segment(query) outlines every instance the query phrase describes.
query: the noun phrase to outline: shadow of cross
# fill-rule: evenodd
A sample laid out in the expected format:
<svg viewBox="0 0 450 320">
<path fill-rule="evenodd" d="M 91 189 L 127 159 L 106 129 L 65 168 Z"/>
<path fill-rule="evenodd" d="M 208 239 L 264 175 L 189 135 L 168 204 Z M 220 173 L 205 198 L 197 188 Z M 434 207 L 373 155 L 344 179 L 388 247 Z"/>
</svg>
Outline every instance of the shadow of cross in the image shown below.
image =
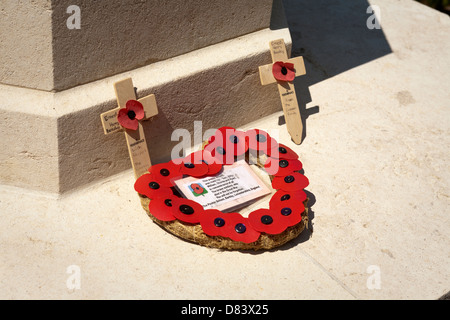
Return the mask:
<svg viewBox="0 0 450 320">
<path fill-rule="evenodd" d="M 279 92 L 285 118 L 287 129 L 294 143 L 299 144 L 302 142 L 303 126 L 300 112 L 293 82 L 289 81 L 280 81 L 275 79 L 272 70 L 273 64 L 259 66 L 260 79 L 263 86 L 277 82 Z M 269 42 L 273 63 L 280 61 L 294 64 L 295 74 L 296 77 L 306 74 L 305 66 L 303 57 L 297 57 L 288 59 L 288 56 L 285 43 L 283 39 L 280 39 Z"/>
<path fill-rule="evenodd" d="M 128 101 L 137 99 L 132 80 L 130 77 L 114 84 L 115 93 L 117 99 L 118 107 L 109 111 L 105 112 L 101 114 L 101 120 L 105 135 L 107 135 L 121 131 L 124 131 L 131 161 L 136 179 L 146 172 L 151 166 L 151 162 L 147 144 L 143 128 L 141 121 L 139 121 L 137 130 L 129 129 L 122 127 L 118 120 L 117 116 L 120 109 L 125 108 Z M 158 114 L 158 111 L 155 96 L 152 94 L 138 100 L 144 108 L 144 116 L 142 120 L 147 120 Z"/>
</svg>

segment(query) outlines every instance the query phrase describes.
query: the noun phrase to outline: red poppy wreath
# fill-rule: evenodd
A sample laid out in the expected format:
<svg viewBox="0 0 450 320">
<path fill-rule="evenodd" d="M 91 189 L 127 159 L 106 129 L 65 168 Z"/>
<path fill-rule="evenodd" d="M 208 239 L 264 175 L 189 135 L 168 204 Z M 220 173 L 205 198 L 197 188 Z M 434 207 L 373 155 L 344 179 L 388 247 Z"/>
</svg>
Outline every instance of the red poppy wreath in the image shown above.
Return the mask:
<svg viewBox="0 0 450 320">
<path fill-rule="evenodd" d="M 148 172 L 137 179 L 134 187 L 140 196 L 142 205 L 152 219 L 163 228 L 181 238 L 209 247 L 232 250 L 258 250 L 275 248 L 297 237 L 308 224 L 307 196 L 304 190 L 309 184 L 308 180 L 301 172 L 302 164 L 293 150 L 279 143 L 266 132 L 258 129 L 242 131 L 229 127 L 222 127 L 205 143 L 202 150 L 193 153 L 186 157 L 155 165 L 149 168 Z M 198 202 L 184 198 L 180 195 L 175 187 L 174 181 L 183 177 L 200 177 L 215 176 L 221 172 L 223 167 L 241 159 L 257 159 L 256 164 L 265 170 L 271 179 L 272 188 L 277 191 L 271 196 L 268 208 L 257 209 L 245 217 L 235 212 L 226 213 L 215 209 L 205 209 Z"/>
</svg>

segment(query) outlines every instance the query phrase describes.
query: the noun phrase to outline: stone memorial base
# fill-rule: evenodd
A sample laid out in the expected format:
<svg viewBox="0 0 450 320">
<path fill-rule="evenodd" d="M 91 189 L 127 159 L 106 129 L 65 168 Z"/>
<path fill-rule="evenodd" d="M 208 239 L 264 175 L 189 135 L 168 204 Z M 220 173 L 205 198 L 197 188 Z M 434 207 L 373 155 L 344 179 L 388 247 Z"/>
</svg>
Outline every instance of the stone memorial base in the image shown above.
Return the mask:
<svg viewBox="0 0 450 320">
<path fill-rule="evenodd" d="M 8 21 L 1 21 L 13 35 L 7 38 L 7 31 L 0 35 L 12 49 L 8 52 L 3 45 L 0 54 L 3 58 L 0 91 L 0 116 L 4 121 L 0 129 L 0 183 L 54 193 L 64 193 L 119 173 L 131 167 L 126 145 L 122 136 L 104 136 L 99 116 L 103 112 L 116 107 L 113 83 L 132 76 L 139 97 L 155 93 L 159 111 L 159 115 L 144 127 L 152 159 L 155 163 L 170 159 L 170 150 L 179 141 L 171 142 L 173 129 L 182 128 L 193 131 L 193 121 L 202 121 L 204 128 L 217 128 L 225 124 L 239 126 L 279 111 L 279 100 L 276 88 L 262 87 L 259 81 L 258 67 L 271 61 L 268 43 L 276 39 L 284 39 L 290 49 L 291 41 L 289 31 L 284 23 L 279 1 L 265 0 L 256 5 L 252 0 L 231 1 L 224 7 L 222 1 L 201 1 L 195 5 L 180 0 L 180 6 L 165 19 L 169 25 L 148 25 L 147 19 L 161 16 L 167 6 L 162 2 L 147 2 L 143 8 L 136 8 L 134 3 L 123 2 L 119 7 L 95 3 L 81 7 L 81 30 L 69 30 L 65 25 L 68 14 L 61 10 L 66 2 L 58 2 L 51 16 L 46 17 L 46 4 L 43 0 L 25 14 L 25 9 L 8 5 L 5 10 L 9 12 Z M 146 25 L 146 31 L 125 26 L 120 35 L 137 33 L 133 41 L 123 39 L 123 45 L 135 47 L 133 54 L 127 55 L 116 61 L 120 44 L 113 38 L 114 47 L 100 48 L 91 40 L 84 46 L 83 37 L 100 37 L 97 32 L 104 32 L 103 37 L 108 37 L 108 24 L 113 24 L 110 17 L 106 22 L 98 17 L 107 12 L 117 17 L 133 15 L 126 8 L 137 15 L 136 26 Z M 14 50 L 26 50 L 14 28 L 18 28 L 17 23 L 27 24 L 43 23 L 40 18 L 48 22 L 49 34 L 32 34 L 25 38 L 36 51 L 29 51 L 29 56 L 47 57 L 56 64 L 49 65 L 24 57 L 14 60 Z M 64 78 L 53 77 L 47 81 L 43 74 L 44 66 L 53 68 L 49 75 L 64 70 Z M 186 30 L 177 24 L 177 19 L 185 19 L 186 10 L 194 14 Z M 51 40 L 50 36 L 56 36 L 52 50 L 46 51 L 41 46 Z M 101 72 L 98 68 L 108 63 L 116 67 Z M 158 57 L 148 63 L 143 62 L 145 54 Z M 66 54 L 69 48 L 84 51 L 82 55 L 76 53 Z M 203 18 L 200 13 L 208 9 L 211 15 Z M 71 64 L 60 66 L 56 62 L 69 60 Z M 83 60 L 85 56 L 96 55 L 96 59 Z M 205 6 L 201 11 L 195 7 L 201 3 Z M 141 16 L 144 9 L 151 17 Z M 152 42 L 159 45 L 158 50 L 151 46 Z"/>
</svg>

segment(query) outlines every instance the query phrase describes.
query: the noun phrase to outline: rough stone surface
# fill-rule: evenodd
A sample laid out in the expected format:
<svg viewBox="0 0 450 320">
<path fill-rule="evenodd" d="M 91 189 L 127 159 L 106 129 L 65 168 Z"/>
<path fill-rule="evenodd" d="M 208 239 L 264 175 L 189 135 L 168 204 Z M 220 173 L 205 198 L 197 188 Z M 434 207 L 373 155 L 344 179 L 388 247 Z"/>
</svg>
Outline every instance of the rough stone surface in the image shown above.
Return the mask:
<svg viewBox="0 0 450 320">
<path fill-rule="evenodd" d="M 2 1 L 0 4 L 0 83 L 12 84 L 23 87 L 39 88 L 49 90 L 53 89 L 53 58 L 52 37 L 51 28 L 52 24 L 51 9 L 51 0 L 37 0 L 35 1 Z"/>
<path fill-rule="evenodd" d="M 164 0 L 142 1 L 129 0 L 123 1 L 98 1 L 41 0 L 28 4 L 24 2 L 2 2 L 0 25 L 0 82 L 49 91 L 54 90 L 59 91 L 160 61 L 259 30 L 267 28 L 271 25 L 272 0 L 244 0 L 170 1 Z M 69 6 L 76 4 L 80 9 L 80 29 L 68 29 L 67 21 L 71 22 L 72 11 L 67 12 Z"/>
</svg>

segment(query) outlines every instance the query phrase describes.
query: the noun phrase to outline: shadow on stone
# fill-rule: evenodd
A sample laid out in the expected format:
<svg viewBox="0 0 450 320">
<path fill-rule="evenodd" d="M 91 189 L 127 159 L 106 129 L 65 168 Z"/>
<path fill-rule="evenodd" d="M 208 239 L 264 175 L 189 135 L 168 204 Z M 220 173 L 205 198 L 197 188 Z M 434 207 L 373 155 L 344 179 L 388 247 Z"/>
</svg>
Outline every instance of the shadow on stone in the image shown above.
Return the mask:
<svg viewBox="0 0 450 320">
<path fill-rule="evenodd" d="M 370 3 L 366 0 L 345 1 L 341 0 L 318 0 L 314 1 L 302 0 L 283 0 L 282 2 L 275 0 L 274 3 L 272 16 L 274 20 L 270 27 L 277 28 L 283 26 L 283 21 L 280 17 L 279 11 L 284 9 L 287 24 L 289 28 L 292 40 L 291 57 L 303 56 L 305 61 L 306 75 L 295 79 L 294 83 L 303 123 L 303 140 L 306 136 L 307 131 L 306 123 L 307 117 L 320 111 L 318 106 L 306 110 L 306 105 L 312 101 L 309 90 L 309 86 L 376 59 L 393 52 L 386 38 L 382 29 L 369 29 L 367 25 L 369 19 L 374 13 L 367 13 Z"/>
<path fill-rule="evenodd" d="M 341 0 L 318 0 L 314 1 L 300 0 L 284 0 L 283 4 L 292 40 L 292 56 L 304 56 L 307 73 L 307 84 L 311 85 L 324 80 L 393 52 L 386 38 L 382 29 L 369 29 L 367 25 L 369 19 L 374 13 L 366 13 L 370 3 L 366 0 L 345 1 Z"/>
</svg>

